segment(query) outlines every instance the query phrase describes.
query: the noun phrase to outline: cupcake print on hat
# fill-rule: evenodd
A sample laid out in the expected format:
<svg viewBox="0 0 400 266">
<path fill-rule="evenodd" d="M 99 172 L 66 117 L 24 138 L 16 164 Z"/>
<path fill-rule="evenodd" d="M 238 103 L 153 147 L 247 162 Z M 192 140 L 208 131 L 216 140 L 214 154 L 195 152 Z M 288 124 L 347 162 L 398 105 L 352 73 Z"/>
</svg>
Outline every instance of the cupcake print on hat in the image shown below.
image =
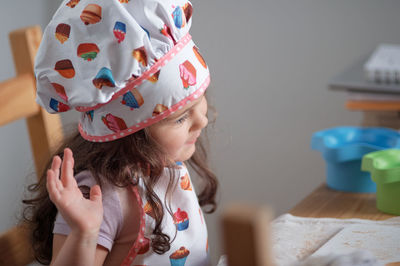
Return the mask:
<svg viewBox="0 0 400 266">
<path fill-rule="evenodd" d="M 133 57 L 144 66 L 146 67 L 148 65 L 147 54 L 147 53 L 144 47 L 140 47 L 136 49 L 132 52 Z"/>
<path fill-rule="evenodd" d="M 62 76 L 65 78 L 70 79 L 74 77 L 75 75 L 75 70 L 73 66 L 71 61 L 67 59 L 63 60 L 61 60 L 57 62 L 54 69 Z"/>
<path fill-rule="evenodd" d="M 173 17 L 175 26 L 180 29 L 183 28 L 190 19 L 192 15 L 193 11 L 192 5 L 188 3 L 187 3 L 182 7 L 178 7 L 180 6 L 175 7 L 174 12 L 173 10 L 172 17 Z"/>
<path fill-rule="evenodd" d="M 200 53 L 198 48 L 197 46 L 193 46 L 193 51 L 195 55 L 201 64 L 206 70 L 207 68 L 207 67 L 206 63 L 204 59 Z"/>
<path fill-rule="evenodd" d="M 121 103 L 127 106 L 132 110 L 136 108 L 136 109 L 143 105 L 144 101 L 142 96 L 136 88 L 135 88 L 123 95 L 123 101 L 122 99 Z"/>
<path fill-rule="evenodd" d="M 147 35 L 149 39 L 150 41 L 151 39 L 150 34 L 148 30 L 142 26 L 140 26 L 145 32 Z"/>
<path fill-rule="evenodd" d="M 100 50 L 96 44 L 92 43 L 83 43 L 79 45 L 77 51 L 77 55 L 86 61 L 91 61 L 95 59 L 100 51 Z"/>
<path fill-rule="evenodd" d="M 158 80 L 160 74 L 160 70 L 158 71 L 157 72 L 147 79 L 148 80 L 153 83 L 156 83 Z"/>
<path fill-rule="evenodd" d="M 57 112 L 64 112 L 69 110 L 70 108 L 69 106 L 63 103 L 58 101 L 53 98 L 50 99 L 50 105 L 49 103 L 50 108 Z"/>
<path fill-rule="evenodd" d="M 93 83 L 97 89 L 102 89 L 103 86 L 114 87 L 115 87 L 115 83 L 111 70 L 105 67 L 103 67 L 98 73 L 93 81 Z"/>
<path fill-rule="evenodd" d="M 69 7 L 73 8 L 81 1 L 79 0 L 70 0 L 66 5 Z"/>
<path fill-rule="evenodd" d="M 82 21 L 83 21 L 85 25 L 94 24 L 95 24 L 101 21 L 102 17 L 102 7 L 96 4 L 88 4 L 82 12 L 80 17 Z"/>
<path fill-rule="evenodd" d="M 180 29 L 186 25 L 186 19 L 184 15 L 184 13 L 181 7 L 180 8 L 179 6 L 175 8 L 172 15 L 174 19 L 175 26 Z"/>
<path fill-rule="evenodd" d="M 59 40 L 63 45 L 69 38 L 71 30 L 71 26 L 67 24 L 61 23 L 56 28 L 55 36 L 57 40 Z"/>
<path fill-rule="evenodd" d="M 157 104 L 154 109 L 152 115 L 154 116 L 152 117 L 159 115 L 168 110 L 168 107 L 165 106 L 161 104 Z"/>
<path fill-rule="evenodd" d="M 86 118 L 87 116 L 91 122 L 93 122 L 94 116 L 94 110 L 90 110 L 92 111 L 89 111 L 84 114 L 86 114 Z"/>
<path fill-rule="evenodd" d="M 189 219 L 187 214 L 185 211 L 181 211 L 181 210 L 182 209 L 178 208 L 177 212 L 174 213 L 174 223 L 176 226 L 178 231 L 182 231 L 187 229 L 189 226 Z"/>
<path fill-rule="evenodd" d="M 180 65 L 179 64 L 180 76 L 181 77 L 183 84 L 184 88 L 187 89 L 190 87 L 188 86 L 192 86 L 196 84 L 196 70 L 194 66 L 187 60 L 185 62 Z"/>
<path fill-rule="evenodd" d="M 172 35 L 171 30 L 168 26 L 164 24 L 163 28 L 160 29 L 161 34 L 162 34 L 167 37 L 173 41 L 173 42 L 175 46 L 177 42 L 176 41 Z"/>
<path fill-rule="evenodd" d="M 68 102 L 68 96 L 66 95 L 65 88 L 61 85 L 57 83 L 51 83 L 51 85 L 52 85 L 56 92 L 59 96 L 60 97 L 66 102 Z"/>
<path fill-rule="evenodd" d="M 90 1 L 66 0 L 55 14 L 45 32 L 35 62 L 35 75 L 37 83 L 37 102 L 50 113 L 74 109 L 81 112 L 79 130 L 84 138 L 92 142 L 106 142 L 115 140 L 134 133 L 159 121 L 198 98 L 204 93 L 210 81 L 208 68 L 195 45 L 189 33 L 193 12 L 191 3 L 185 0 L 179 1 L 171 0 L 137 0 L 133 1 L 123 0 L 96 0 Z M 156 2 L 158 10 L 151 17 L 143 16 Z M 190 184 L 185 181 L 184 190 L 190 190 Z"/>
<path fill-rule="evenodd" d="M 124 41 L 126 33 L 126 24 L 125 24 L 121 22 L 117 21 L 115 24 L 113 31 L 114 35 L 118 41 L 118 43 L 122 43 L 120 42 Z"/>
<path fill-rule="evenodd" d="M 110 113 L 105 116 L 102 117 L 102 120 L 105 125 L 111 130 L 114 132 L 119 132 L 123 130 L 127 129 L 126 123 L 125 122 L 122 118 L 115 116 Z"/>
<path fill-rule="evenodd" d="M 169 256 L 170 260 L 171 266 L 184 266 L 187 258 L 190 253 L 190 251 L 184 247 L 183 246 L 181 247 Z"/>
</svg>

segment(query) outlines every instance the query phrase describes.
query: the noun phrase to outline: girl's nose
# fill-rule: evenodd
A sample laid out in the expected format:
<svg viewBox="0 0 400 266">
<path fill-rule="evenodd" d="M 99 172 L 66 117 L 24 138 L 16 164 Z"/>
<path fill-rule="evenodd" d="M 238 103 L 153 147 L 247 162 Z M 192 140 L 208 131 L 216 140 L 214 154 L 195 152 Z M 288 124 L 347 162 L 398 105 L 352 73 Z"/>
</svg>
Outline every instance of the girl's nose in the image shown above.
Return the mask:
<svg viewBox="0 0 400 266">
<path fill-rule="evenodd" d="M 208 119 L 206 115 L 206 111 L 205 113 L 200 111 L 197 111 L 194 116 L 192 129 L 195 130 L 203 129 L 203 128 L 207 126 L 208 122 Z"/>
</svg>

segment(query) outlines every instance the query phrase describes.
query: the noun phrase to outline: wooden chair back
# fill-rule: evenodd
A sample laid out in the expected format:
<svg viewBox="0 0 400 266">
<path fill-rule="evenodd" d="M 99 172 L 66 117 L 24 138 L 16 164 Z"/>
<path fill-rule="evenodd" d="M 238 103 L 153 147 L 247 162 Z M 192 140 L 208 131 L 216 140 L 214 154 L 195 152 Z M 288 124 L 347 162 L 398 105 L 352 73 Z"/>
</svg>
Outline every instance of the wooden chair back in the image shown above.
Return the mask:
<svg viewBox="0 0 400 266">
<path fill-rule="evenodd" d="M 270 226 L 269 225 L 272 218 L 272 211 L 266 207 L 259 207 L 251 205 L 235 204 L 237 205 L 232 205 L 225 209 L 222 216 L 222 227 L 224 250 L 229 266 L 270 266 L 274 265 L 271 254 Z"/>
<path fill-rule="evenodd" d="M 36 86 L 34 71 L 34 61 L 42 36 L 42 31 L 40 26 L 35 26 L 12 31 L 9 35 L 10 43 L 16 70 L 16 77 L 0 83 L 0 127 L 20 119 L 26 119 L 37 176 L 40 177 L 46 162 L 50 159 L 52 151 L 63 137 L 61 121 L 59 115 L 50 115 L 35 102 Z M 33 261 L 32 251 L 30 246 L 27 227 L 24 225 L 19 225 L 0 235 L 0 265 L 25 265 Z"/>
</svg>

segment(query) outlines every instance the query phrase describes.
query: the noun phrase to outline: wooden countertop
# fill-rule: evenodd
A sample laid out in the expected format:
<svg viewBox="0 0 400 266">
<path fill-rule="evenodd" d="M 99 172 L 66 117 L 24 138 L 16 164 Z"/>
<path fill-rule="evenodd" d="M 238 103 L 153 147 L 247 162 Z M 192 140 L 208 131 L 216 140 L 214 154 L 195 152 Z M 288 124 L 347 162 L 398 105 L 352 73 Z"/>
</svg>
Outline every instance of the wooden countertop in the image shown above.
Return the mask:
<svg viewBox="0 0 400 266">
<path fill-rule="evenodd" d="M 355 218 L 375 220 L 383 220 L 396 216 L 380 212 L 376 207 L 376 198 L 375 193 L 353 193 L 336 191 L 329 188 L 324 184 L 322 184 L 293 208 L 288 212 L 294 216 L 321 218 L 323 217 L 338 218 Z"/>
</svg>

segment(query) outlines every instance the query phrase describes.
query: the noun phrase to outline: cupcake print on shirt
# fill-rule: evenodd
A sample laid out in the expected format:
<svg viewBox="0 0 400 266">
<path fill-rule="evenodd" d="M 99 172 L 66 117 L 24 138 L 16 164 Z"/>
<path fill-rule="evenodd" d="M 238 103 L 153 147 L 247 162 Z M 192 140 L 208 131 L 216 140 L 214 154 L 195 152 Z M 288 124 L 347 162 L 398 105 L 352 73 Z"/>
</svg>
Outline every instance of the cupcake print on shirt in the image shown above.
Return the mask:
<svg viewBox="0 0 400 266">
<path fill-rule="evenodd" d="M 184 266 L 187 258 L 190 253 L 190 251 L 184 247 L 183 246 L 170 255 L 170 260 L 171 266 Z"/>
<path fill-rule="evenodd" d="M 176 226 L 178 231 L 182 231 L 187 229 L 189 226 L 189 219 L 187 214 L 185 211 L 181 211 L 181 210 L 182 209 L 178 208 L 177 212 L 174 213 L 174 223 Z"/>
<path fill-rule="evenodd" d="M 185 176 L 183 176 L 179 179 L 181 179 L 180 185 L 183 190 L 187 190 L 192 191 L 192 188 L 190 180 L 188 175 L 186 172 Z"/>
<path fill-rule="evenodd" d="M 144 207 L 144 210 L 145 214 L 153 218 L 154 219 L 155 219 L 155 215 L 153 210 L 149 202 L 147 202 Z"/>
</svg>

